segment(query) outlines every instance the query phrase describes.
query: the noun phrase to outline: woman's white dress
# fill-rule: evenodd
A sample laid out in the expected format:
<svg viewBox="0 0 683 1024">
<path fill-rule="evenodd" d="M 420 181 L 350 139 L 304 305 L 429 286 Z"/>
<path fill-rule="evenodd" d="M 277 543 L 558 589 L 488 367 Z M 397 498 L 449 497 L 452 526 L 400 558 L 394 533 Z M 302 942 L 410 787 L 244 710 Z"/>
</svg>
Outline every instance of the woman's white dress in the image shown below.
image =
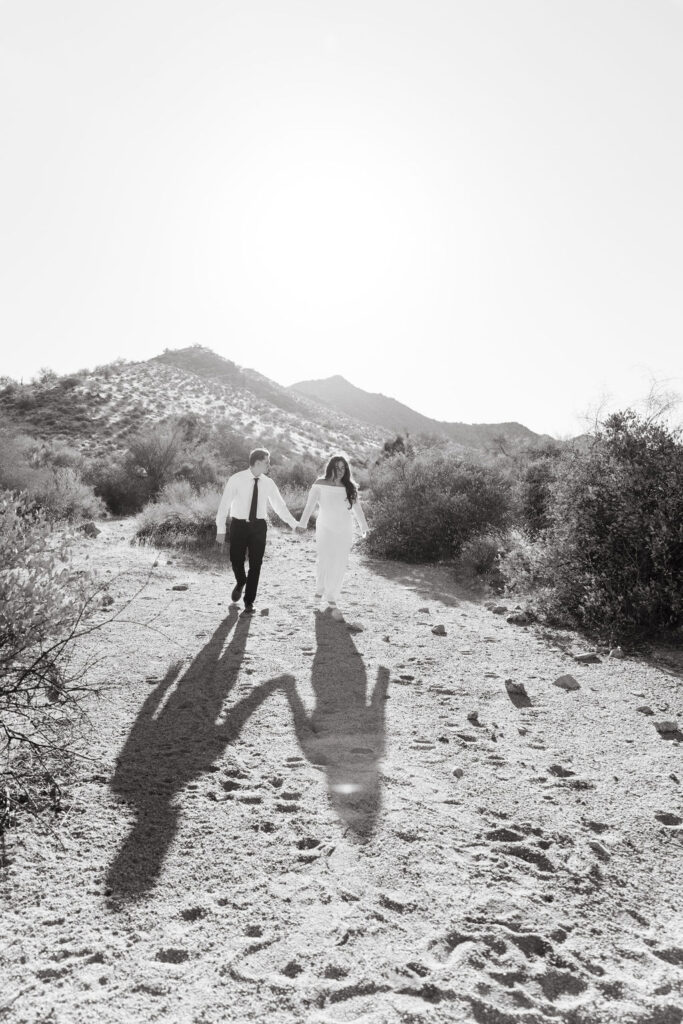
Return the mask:
<svg viewBox="0 0 683 1024">
<path fill-rule="evenodd" d="M 329 602 L 336 603 L 339 597 L 353 540 L 353 522 L 355 517 L 363 533 L 367 532 L 368 526 L 358 498 L 350 509 L 345 487 L 316 483 L 311 487 L 300 525 L 306 528 L 315 506 L 319 506 L 316 524 L 317 566 L 317 581 L 316 592 L 323 595 Z"/>
</svg>

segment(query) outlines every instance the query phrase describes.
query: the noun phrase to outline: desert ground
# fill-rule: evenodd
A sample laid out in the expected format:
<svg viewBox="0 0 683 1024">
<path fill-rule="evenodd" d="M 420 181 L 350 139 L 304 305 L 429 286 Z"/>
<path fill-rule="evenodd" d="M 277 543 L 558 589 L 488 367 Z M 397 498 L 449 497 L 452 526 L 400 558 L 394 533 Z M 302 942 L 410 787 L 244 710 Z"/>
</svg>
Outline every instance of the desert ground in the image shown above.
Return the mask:
<svg viewBox="0 0 683 1024">
<path fill-rule="evenodd" d="M 61 812 L 23 813 L 5 837 L 2 900 L 0 1020 L 16 1023 L 121 1024 L 158 1021 L 203 1024 L 249 1021 L 283 1024 L 475 1022 L 479 1024 L 677 1024 L 683 1020 L 683 769 L 680 730 L 657 730 L 663 720 L 683 722 L 680 663 L 667 651 L 577 663 L 573 656 L 593 650 L 576 634 L 507 623 L 513 604 L 455 583 L 447 569 L 375 562 L 354 548 L 339 620 L 313 601 L 314 538 L 270 528 L 256 615 L 243 617 L 231 602 L 227 556 L 205 558 L 131 546 L 131 522 L 109 521 L 96 539 L 83 539 L 77 558 L 110 582 L 101 620 L 115 618 L 83 643 L 83 657 L 98 655 L 83 733 L 85 755 L 64 780 Z M 579 683 L 573 691 L 554 684 L 568 674 Z"/>
</svg>

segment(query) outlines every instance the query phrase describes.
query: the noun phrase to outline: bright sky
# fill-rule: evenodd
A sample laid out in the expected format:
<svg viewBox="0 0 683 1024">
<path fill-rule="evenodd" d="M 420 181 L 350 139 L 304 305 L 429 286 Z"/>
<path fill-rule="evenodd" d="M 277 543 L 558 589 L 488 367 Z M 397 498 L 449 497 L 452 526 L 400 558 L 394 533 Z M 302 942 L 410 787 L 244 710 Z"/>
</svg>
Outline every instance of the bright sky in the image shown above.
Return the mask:
<svg viewBox="0 0 683 1024">
<path fill-rule="evenodd" d="M 581 415 L 607 395 L 616 406 L 642 398 L 652 375 L 683 391 L 683 0 L 148 0 L 0 0 L 0 372 L 26 380 L 44 365 L 64 372 L 117 358 L 140 359 L 196 342 L 284 383 L 341 373 L 360 387 L 390 395 L 435 418 L 472 422 L 518 420 L 541 432 L 577 433 Z"/>
</svg>

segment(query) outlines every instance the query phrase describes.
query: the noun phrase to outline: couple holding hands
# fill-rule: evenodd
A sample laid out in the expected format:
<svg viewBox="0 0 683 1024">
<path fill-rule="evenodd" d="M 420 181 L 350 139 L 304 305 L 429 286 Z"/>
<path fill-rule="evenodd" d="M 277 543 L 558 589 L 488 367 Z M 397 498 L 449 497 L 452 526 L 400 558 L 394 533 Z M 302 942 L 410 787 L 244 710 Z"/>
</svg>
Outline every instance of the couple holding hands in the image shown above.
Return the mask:
<svg viewBox="0 0 683 1024">
<path fill-rule="evenodd" d="M 317 565 L 316 572 L 316 598 L 323 598 L 335 610 L 353 541 L 353 519 L 357 521 L 363 537 L 368 533 L 368 526 L 359 499 L 357 486 L 351 478 L 349 463 L 343 455 L 335 455 L 329 460 L 324 476 L 317 479 L 310 489 L 300 523 L 296 521 L 289 511 L 275 483 L 267 474 L 270 467 L 270 453 L 265 449 L 256 449 L 250 453 L 248 469 L 233 474 L 227 481 L 216 516 L 218 547 L 224 547 L 226 519 L 230 514 L 229 549 L 230 559 L 236 582 L 231 595 L 233 602 L 239 601 L 244 590 L 244 612 L 252 615 L 266 543 L 268 503 L 293 530 L 306 530 L 311 515 L 317 504 L 319 508 L 316 524 Z M 249 571 L 245 573 L 245 559 L 249 559 Z"/>
</svg>

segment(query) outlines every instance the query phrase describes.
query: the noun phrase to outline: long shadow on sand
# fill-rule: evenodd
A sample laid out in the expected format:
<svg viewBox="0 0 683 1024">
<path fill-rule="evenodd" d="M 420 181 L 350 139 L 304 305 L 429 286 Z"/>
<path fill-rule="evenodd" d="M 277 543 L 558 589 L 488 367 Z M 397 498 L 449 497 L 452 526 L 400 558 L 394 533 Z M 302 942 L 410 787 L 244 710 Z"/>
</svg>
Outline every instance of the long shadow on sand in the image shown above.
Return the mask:
<svg viewBox="0 0 683 1024">
<path fill-rule="evenodd" d="M 317 647 L 312 666 L 312 684 L 315 700 L 314 710 L 309 715 L 293 682 L 283 687 L 292 710 L 296 735 L 303 753 L 311 763 L 323 767 L 326 774 L 329 799 L 338 816 L 360 840 L 365 840 L 372 836 L 381 805 L 381 781 L 379 763 L 385 752 L 385 708 L 389 679 L 389 669 L 379 667 L 377 680 L 368 701 L 367 676 L 363 661 L 350 636 L 347 624 L 334 618 L 327 612 L 316 612 L 316 633 Z"/>
<path fill-rule="evenodd" d="M 137 820 L 111 865 L 108 875 L 108 884 L 118 896 L 134 898 L 149 890 L 157 880 L 178 825 L 178 810 L 173 802 L 176 795 L 192 780 L 209 770 L 228 744 L 236 739 L 248 719 L 276 688 L 293 684 L 292 677 L 284 676 L 259 685 L 233 708 L 224 722 L 216 723 L 227 697 L 235 685 L 244 655 L 251 620 L 249 616 L 239 616 L 236 607 L 232 609 L 191 664 L 182 672 L 172 668 L 146 699 L 121 752 L 111 784 L 112 790 L 136 808 Z"/>
</svg>

